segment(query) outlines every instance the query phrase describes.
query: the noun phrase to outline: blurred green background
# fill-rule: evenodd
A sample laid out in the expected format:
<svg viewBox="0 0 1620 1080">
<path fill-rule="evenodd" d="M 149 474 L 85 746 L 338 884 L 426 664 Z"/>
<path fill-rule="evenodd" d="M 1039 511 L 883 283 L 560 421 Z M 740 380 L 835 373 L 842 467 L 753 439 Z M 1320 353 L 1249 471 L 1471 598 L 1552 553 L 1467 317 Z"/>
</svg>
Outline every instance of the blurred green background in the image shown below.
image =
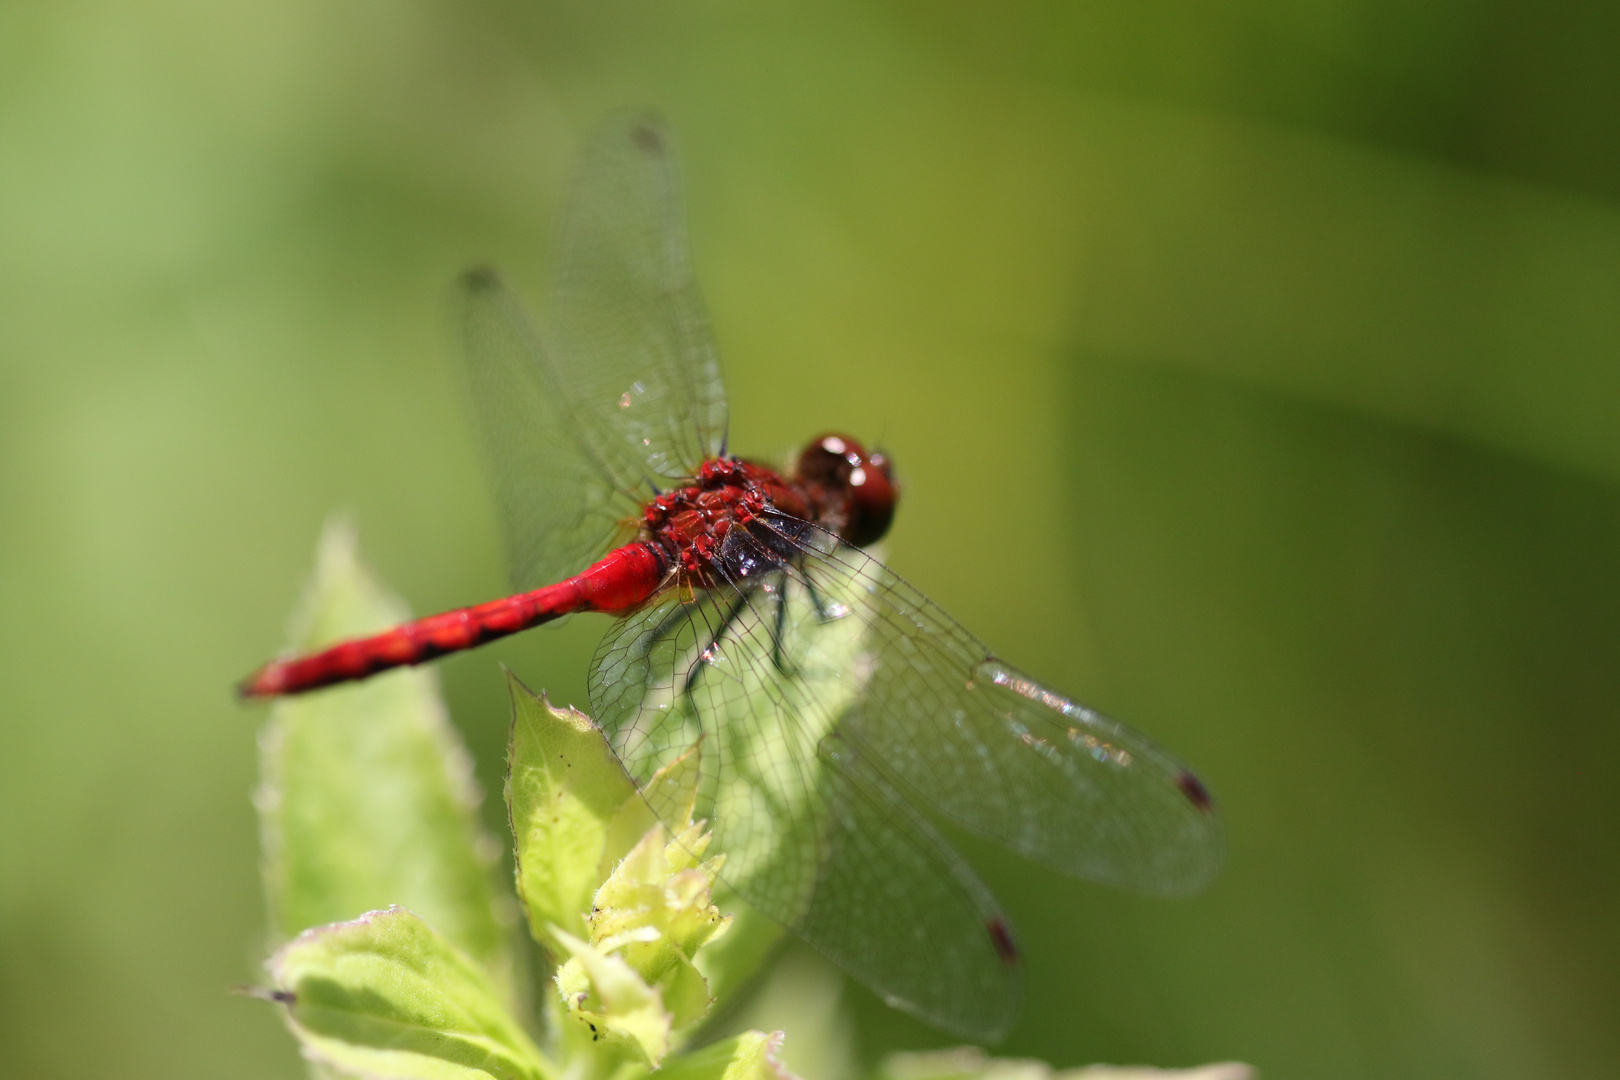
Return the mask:
<svg viewBox="0 0 1620 1080">
<path fill-rule="evenodd" d="M 327 514 L 351 511 L 373 564 L 422 612 L 493 597 L 505 580 L 480 461 L 453 391 L 444 314 L 450 279 L 473 260 L 493 259 L 538 300 L 550 223 L 582 133 L 609 107 L 647 102 L 669 113 L 684 149 L 696 257 L 729 374 L 734 448 L 776 456 L 829 426 L 867 435 L 893 452 L 907 486 L 889 561 L 1012 661 L 1159 738 L 1198 766 L 1222 800 L 1229 834 L 1228 871 L 1206 896 L 1172 903 L 1112 894 L 975 846 L 973 857 L 1020 926 L 1029 957 L 1025 1018 L 1001 1052 L 1075 1063 L 1249 1059 L 1271 1077 L 1612 1077 L 1620 1054 L 1620 708 L 1620 7 L 1591 0 L 1394 0 L 785 3 L 495 0 L 57 2 L 0 6 L 0 1074 L 10 1077 L 297 1077 L 301 1066 L 271 1009 L 225 992 L 255 978 L 265 938 L 252 807 L 257 713 L 231 701 L 231 682 L 276 649 Z M 494 792 L 506 720 L 497 661 L 576 703 L 599 625 L 586 618 L 442 665 L 446 693 Z M 863 1054 L 946 1041 L 852 991 Z"/>
</svg>

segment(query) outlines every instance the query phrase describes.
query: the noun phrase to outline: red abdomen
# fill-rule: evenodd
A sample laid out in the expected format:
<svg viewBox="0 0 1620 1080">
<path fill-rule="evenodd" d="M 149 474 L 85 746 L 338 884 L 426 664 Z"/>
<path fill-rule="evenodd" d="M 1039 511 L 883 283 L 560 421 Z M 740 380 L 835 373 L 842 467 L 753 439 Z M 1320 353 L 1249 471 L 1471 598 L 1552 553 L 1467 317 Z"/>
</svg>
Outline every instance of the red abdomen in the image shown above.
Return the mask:
<svg viewBox="0 0 1620 1080">
<path fill-rule="evenodd" d="M 391 668 L 421 663 L 447 653 L 468 649 L 575 612 L 619 613 L 632 609 L 656 593 L 666 577 L 668 559 L 656 545 L 639 541 L 617 549 L 575 577 L 530 592 L 418 619 L 367 638 L 350 640 L 306 656 L 270 662 L 238 686 L 242 697 L 265 697 L 299 693 L 337 683 L 361 679 Z"/>
</svg>

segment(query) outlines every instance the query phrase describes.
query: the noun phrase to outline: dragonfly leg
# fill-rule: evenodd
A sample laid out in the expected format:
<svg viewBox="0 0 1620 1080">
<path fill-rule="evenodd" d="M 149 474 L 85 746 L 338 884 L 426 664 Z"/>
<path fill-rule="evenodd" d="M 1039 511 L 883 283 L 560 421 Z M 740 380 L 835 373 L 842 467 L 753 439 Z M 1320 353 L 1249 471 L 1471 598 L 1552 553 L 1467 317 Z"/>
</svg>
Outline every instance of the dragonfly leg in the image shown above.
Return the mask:
<svg viewBox="0 0 1620 1080">
<path fill-rule="evenodd" d="M 787 590 L 788 580 L 785 573 L 779 586 L 774 592 L 774 600 L 776 608 L 772 631 L 772 662 L 778 672 L 785 676 L 792 675 L 785 658 L 784 647 L 788 603 Z"/>
<path fill-rule="evenodd" d="M 824 623 L 833 621 L 833 616 L 829 613 L 829 609 L 818 592 L 811 577 L 801 567 L 802 583 L 806 589 L 819 620 Z"/>
<path fill-rule="evenodd" d="M 750 602 L 753 591 L 751 587 L 747 589 L 738 589 L 736 599 L 730 606 L 718 627 L 708 635 L 708 640 L 687 672 L 683 682 L 682 695 L 689 698 L 693 693 L 696 685 L 709 665 L 706 659 L 713 651 Z"/>
</svg>

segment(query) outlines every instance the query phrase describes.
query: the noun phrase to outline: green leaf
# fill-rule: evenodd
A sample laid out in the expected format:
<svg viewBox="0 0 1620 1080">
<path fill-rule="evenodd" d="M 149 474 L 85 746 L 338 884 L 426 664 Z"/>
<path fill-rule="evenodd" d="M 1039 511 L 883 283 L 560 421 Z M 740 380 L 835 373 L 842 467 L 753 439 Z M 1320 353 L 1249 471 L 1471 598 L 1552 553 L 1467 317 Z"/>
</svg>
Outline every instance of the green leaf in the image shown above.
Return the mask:
<svg viewBox="0 0 1620 1080">
<path fill-rule="evenodd" d="M 678 836 L 670 837 L 661 824 L 654 824 L 596 892 L 589 919 L 592 946 L 604 952 L 616 953 L 649 984 L 658 989 L 677 1029 L 689 1027 L 709 1011 L 711 1000 L 707 984 L 691 960 L 701 946 L 726 930 L 730 921 L 712 903 L 711 891 L 723 857 L 699 862 L 710 840 L 698 824 L 691 824 Z"/>
<path fill-rule="evenodd" d="M 1096 1065 L 1059 1071 L 1041 1061 L 1030 1059 L 1001 1059 L 989 1057 L 976 1047 L 959 1047 L 945 1050 L 893 1054 L 885 1060 L 876 1075 L 876 1080 L 1255 1080 L 1256 1074 L 1252 1066 L 1237 1062 L 1218 1063 L 1183 1069 L 1163 1069 L 1141 1066 Z"/>
<path fill-rule="evenodd" d="M 684 1028 L 708 1012 L 713 999 L 704 974 L 693 962 L 728 925 L 710 897 L 721 859 L 698 864 L 709 838 L 690 819 L 697 795 L 701 746 L 695 745 L 650 777 L 639 795 L 598 727 L 575 709 L 559 709 L 511 678 L 513 718 L 506 793 L 516 840 L 519 889 L 537 938 L 552 951 L 562 938 L 545 930 L 557 926 L 570 938 L 586 940 L 605 957 L 628 963 L 639 979 L 660 994 L 658 1013 Z M 761 924 L 748 949 L 731 954 L 720 965 L 734 987 L 747 981 L 781 930 Z M 577 952 L 558 977 L 566 999 L 589 979 Z M 645 1058 L 656 1040 L 638 1028 L 638 1050 Z M 686 821 L 688 827 L 672 838 L 661 821 Z"/>
<path fill-rule="evenodd" d="M 749 1031 L 690 1053 L 671 1058 L 658 1073 L 659 1080 L 795 1080 L 780 1064 L 777 1056 L 784 1037 L 782 1031 L 767 1035 L 757 1031 Z"/>
<path fill-rule="evenodd" d="M 781 923 L 766 916 L 746 904 L 722 884 L 715 891 L 715 904 L 730 914 L 732 920 L 725 934 L 709 941 L 694 957 L 694 964 L 706 981 L 714 1002 L 722 1002 L 751 983 L 787 934 Z"/>
<path fill-rule="evenodd" d="M 513 912 L 498 890 L 493 869 L 499 848 L 477 823 L 478 794 L 466 750 L 447 718 L 432 672 L 406 669 L 275 703 L 261 739 L 262 780 L 258 795 L 271 925 L 278 938 L 396 904 L 409 907 L 490 971 L 506 994 L 512 980 L 508 930 Z M 353 528 L 334 522 L 321 537 L 316 575 L 297 617 L 290 645 L 302 651 L 388 627 L 409 617 L 402 603 L 384 590 L 359 562 Z"/>
<path fill-rule="evenodd" d="M 555 981 L 567 1007 L 567 1017 L 578 1026 L 589 1031 L 592 1044 L 606 1043 L 601 1049 L 623 1049 L 656 1068 L 667 1053 L 671 1042 L 672 1019 L 657 988 L 648 984 L 637 971 L 619 957 L 610 955 L 554 926 L 549 933 L 571 957 L 559 968 Z"/>
<path fill-rule="evenodd" d="M 550 945 L 543 929 L 554 924 L 577 938 L 589 934 L 585 919 L 602 878 L 601 870 L 610 824 L 627 801 L 641 802 L 629 777 L 620 766 L 599 729 L 587 717 L 573 709 L 557 709 L 509 675 L 513 714 L 506 794 L 516 846 L 518 888 L 537 940 Z"/>
<path fill-rule="evenodd" d="M 547 1074 L 538 1050 L 505 1010 L 496 987 L 485 969 L 410 911 L 395 906 L 351 921 L 307 930 L 277 952 L 268 964 L 278 998 L 287 1004 L 289 1024 L 310 1060 L 340 1073 L 403 1080 L 544 1080 Z"/>
<path fill-rule="evenodd" d="M 656 772 L 641 789 L 641 798 L 629 799 L 619 809 L 610 823 L 598 879 L 605 882 L 617 865 L 643 838 L 652 828 L 661 823 L 676 826 L 691 824 L 700 776 L 701 739 L 673 761 Z"/>
</svg>

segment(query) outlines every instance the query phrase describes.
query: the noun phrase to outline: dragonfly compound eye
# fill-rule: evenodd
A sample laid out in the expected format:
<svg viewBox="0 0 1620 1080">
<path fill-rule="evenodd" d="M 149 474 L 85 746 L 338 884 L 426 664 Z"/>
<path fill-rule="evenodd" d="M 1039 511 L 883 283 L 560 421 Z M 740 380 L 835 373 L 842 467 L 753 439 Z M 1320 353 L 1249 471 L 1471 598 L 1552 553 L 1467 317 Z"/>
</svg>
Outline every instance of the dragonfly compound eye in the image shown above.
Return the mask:
<svg viewBox="0 0 1620 1080">
<path fill-rule="evenodd" d="M 883 453 L 868 452 L 860 442 L 846 435 L 828 434 L 813 440 L 801 455 L 798 464 L 798 475 L 801 480 L 822 485 L 833 504 L 842 503 L 843 526 L 839 531 L 844 540 L 858 547 L 874 543 L 885 535 L 893 517 L 897 494 L 889 460 Z"/>
</svg>

